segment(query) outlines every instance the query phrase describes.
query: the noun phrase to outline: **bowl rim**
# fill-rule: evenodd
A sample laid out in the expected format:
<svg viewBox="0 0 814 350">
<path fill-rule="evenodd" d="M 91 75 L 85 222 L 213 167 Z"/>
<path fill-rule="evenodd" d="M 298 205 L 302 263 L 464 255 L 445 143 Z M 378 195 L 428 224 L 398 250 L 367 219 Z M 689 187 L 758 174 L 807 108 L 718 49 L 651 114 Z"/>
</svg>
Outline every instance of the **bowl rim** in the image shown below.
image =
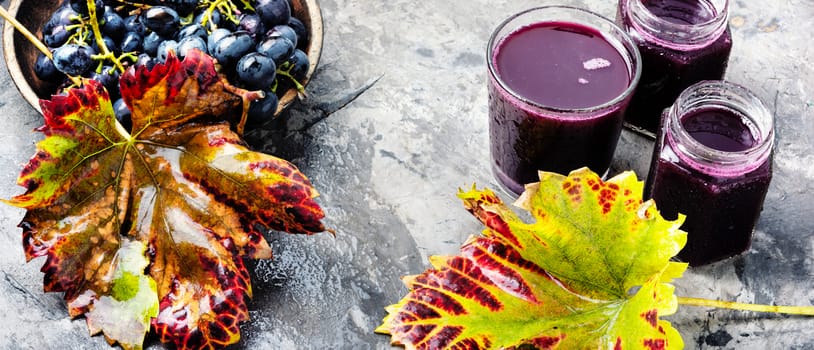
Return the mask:
<svg viewBox="0 0 814 350">
<path fill-rule="evenodd" d="M 16 88 L 27 102 L 41 115 L 43 114 L 39 102 L 41 98 L 34 92 L 23 73 L 16 54 L 15 36 L 16 28 L 9 22 L 5 20 L 2 37 L 4 58 L 8 72 Z M 310 20 L 310 28 L 309 43 L 305 52 L 309 59 L 309 68 L 304 78 L 300 83 L 305 87 L 310 81 L 315 71 L 321 56 L 323 41 L 323 19 L 321 13 L 321 9 L 316 0 L 301 0 Z M 281 97 L 274 117 L 279 115 L 299 98 L 299 93 L 294 89 L 290 89 Z M 24 0 L 11 0 L 7 11 L 13 18 L 17 18 L 21 4 Z"/>
<path fill-rule="evenodd" d="M 40 99 L 33 90 L 23 74 L 16 55 L 14 40 L 14 35 L 16 28 L 9 22 L 5 20 L 3 31 L 3 51 L 6 67 L 17 89 L 28 103 L 40 114 L 43 114 L 39 103 Z M 17 17 L 22 0 L 11 0 L 7 11 L 13 18 Z"/>
</svg>

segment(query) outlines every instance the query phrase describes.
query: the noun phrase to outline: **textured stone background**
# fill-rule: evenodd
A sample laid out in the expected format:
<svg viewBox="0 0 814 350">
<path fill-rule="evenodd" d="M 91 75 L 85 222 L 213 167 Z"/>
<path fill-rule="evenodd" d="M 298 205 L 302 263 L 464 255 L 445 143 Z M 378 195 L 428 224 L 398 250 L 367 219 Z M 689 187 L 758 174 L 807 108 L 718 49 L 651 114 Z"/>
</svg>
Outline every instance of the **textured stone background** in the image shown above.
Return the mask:
<svg viewBox="0 0 814 350">
<path fill-rule="evenodd" d="M 427 255 L 454 254 L 466 237 L 482 229 L 455 198 L 456 188 L 476 184 L 497 188 L 488 168 L 487 106 L 484 50 L 490 31 L 508 15 L 544 2 L 491 0 L 414 1 L 321 0 L 325 28 L 325 45 L 319 69 L 308 89 L 311 98 L 292 109 L 283 123 L 248 136 L 259 149 L 291 159 L 312 179 L 322 195 L 320 201 L 328 214 L 327 224 L 338 231 L 335 239 L 324 233 L 310 238 L 270 234 L 277 259 L 252 264 L 255 296 L 251 306 L 252 321 L 243 325 L 243 339 L 235 349 L 388 349 L 389 338 L 372 332 L 384 315 L 384 306 L 396 302 L 406 291 L 397 277 L 425 270 Z M 811 0 L 735 1 L 731 5 L 734 46 L 727 79 L 752 88 L 775 112 L 778 136 L 774 164 L 775 176 L 749 253 L 689 272 L 677 284 L 679 295 L 772 304 L 811 305 L 814 301 L 814 152 L 814 51 L 810 36 L 814 31 L 814 4 Z M 84 319 L 70 320 L 59 295 L 42 293 L 41 260 L 25 264 L 18 227 L 23 211 L 0 204 L 0 349 L 108 349 L 103 337 L 88 338 Z M 688 349 L 814 349 L 814 319 L 683 307 L 671 319 L 682 334 Z M 32 153 L 38 136 L 30 131 L 41 124 L 41 117 L 19 96 L 3 66 L 0 78 L 0 118 L 4 119 L 0 134 L 0 197 L 8 198 L 23 190 L 15 185 L 16 175 Z M 651 142 L 625 132 L 612 169 L 635 169 L 643 179 L 647 171 Z M 614 17 L 615 2 L 605 0 L 561 1 Z M 355 93 L 372 83 L 371 88 L 341 109 Z M 162 349 L 162 345 L 151 339 L 147 348 Z"/>
</svg>

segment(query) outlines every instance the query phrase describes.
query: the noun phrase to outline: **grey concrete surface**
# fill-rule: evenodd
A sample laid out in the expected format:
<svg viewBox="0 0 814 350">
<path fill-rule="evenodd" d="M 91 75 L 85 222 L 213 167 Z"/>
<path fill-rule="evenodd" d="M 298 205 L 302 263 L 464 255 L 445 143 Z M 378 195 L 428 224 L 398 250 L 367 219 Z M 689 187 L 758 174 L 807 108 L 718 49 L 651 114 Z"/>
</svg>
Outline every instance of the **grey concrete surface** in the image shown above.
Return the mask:
<svg viewBox="0 0 814 350">
<path fill-rule="evenodd" d="M 490 31 L 508 15 L 543 2 L 522 0 L 380 1 L 350 0 L 321 0 L 325 26 L 325 45 L 319 69 L 308 88 L 310 98 L 291 109 L 285 120 L 247 136 L 257 148 L 292 160 L 311 178 L 322 195 L 320 201 L 327 214 L 326 224 L 338 230 L 335 239 L 326 234 L 309 237 L 269 234 L 277 258 L 251 264 L 255 295 L 250 305 L 252 320 L 242 326 L 243 338 L 234 349 L 389 349 L 389 337 L 372 333 L 384 315 L 384 307 L 399 300 L 406 292 L 398 276 L 423 272 L 429 255 L 454 254 L 466 237 L 482 229 L 455 198 L 457 188 L 474 184 L 497 188 L 488 166 L 485 48 Z M 678 295 L 781 305 L 811 305 L 814 301 L 814 75 L 811 35 L 814 31 L 814 4 L 811 0 L 735 1 L 731 5 L 734 46 L 727 79 L 755 90 L 776 115 L 778 137 L 774 163 L 775 176 L 750 251 L 738 257 L 690 271 L 676 283 Z M 83 319 L 70 320 L 60 295 L 42 293 L 41 259 L 25 264 L 18 225 L 24 211 L 0 204 L 0 349 L 108 349 L 103 337 L 89 337 Z M 683 336 L 687 349 L 814 349 L 814 318 L 794 317 L 681 307 L 676 315 L 668 317 Z M 41 124 L 41 118 L 16 92 L 4 66 L 0 68 L 0 141 L 0 197 L 8 198 L 22 191 L 14 182 L 19 170 L 33 153 L 38 136 L 30 131 Z M 643 178 L 647 171 L 651 142 L 625 131 L 611 172 L 633 169 Z M 614 0 L 561 1 L 614 17 Z M 375 81 L 371 88 L 342 108 L 360 88 Z M 164 346 L 150 337 L 146 347 L 160 350 Z"/>
</svg>

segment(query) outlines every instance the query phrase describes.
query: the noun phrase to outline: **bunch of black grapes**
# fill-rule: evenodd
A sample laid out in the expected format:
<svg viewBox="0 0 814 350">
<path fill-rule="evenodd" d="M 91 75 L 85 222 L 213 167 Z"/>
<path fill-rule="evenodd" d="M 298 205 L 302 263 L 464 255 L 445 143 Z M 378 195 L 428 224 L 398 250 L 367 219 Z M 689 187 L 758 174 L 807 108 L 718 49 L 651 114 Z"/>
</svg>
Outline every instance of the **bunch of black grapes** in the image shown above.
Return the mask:
<svg viewBox="0 0 814 350">
<path fill-rule="evenodd" d="M 111 96 L 117 118 L 126 128 L 130 128 L 130 112 L 120 96 L 118 80 L 123 70 L 131 66 L 144 65 L 150 67 L 165 60 L 171 49 L 182 59 L 191 49 L 200 49 L 217 59 L 223 73 L 232 84 L 251 90 L 264 90 L 266 97 L 252 102 L 247 125 L 257 125 L 273 117 L 281 96 L 289 89 L 299 87 L 309 68 L 309 59 L 303 50 L 308 46 L 308 33 L 303 23 L 291 15 L 291 0 L 155 0 L 141 1 L 95 0 L 95 11 L 99 30 L 109 55 L 105 56 L 95 37 L 87 0 L 64 0 L 42 29 L 43 41 L 52 52 L 53 60 L 42 54 L 38 56 L 35 66 L 36 75 L 42 80 L 58 85 L 62 88 L 69 87 L 71 83 L 67 76 L 91 78 L 103 84 Z"/>
</svg>

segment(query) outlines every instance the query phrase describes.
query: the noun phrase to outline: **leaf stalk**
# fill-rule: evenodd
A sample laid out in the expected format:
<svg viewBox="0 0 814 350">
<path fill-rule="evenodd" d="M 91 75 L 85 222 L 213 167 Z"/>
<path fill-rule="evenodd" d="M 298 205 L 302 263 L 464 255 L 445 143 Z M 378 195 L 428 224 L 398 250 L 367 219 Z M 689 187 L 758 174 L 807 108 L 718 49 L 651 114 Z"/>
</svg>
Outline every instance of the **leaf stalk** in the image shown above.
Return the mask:
<svg viewBox="0 0 814 350">
<path fill-rule="evenodd" d="M 748 311 L 774 313 L 796 315 L 814 316 L 814 306 L 781 306 L 754 304 L 704 299 L 700 298 L 678 297 L 678 303 L 687 306 L 709 307 L 743 311 Z"/>
</svg>

